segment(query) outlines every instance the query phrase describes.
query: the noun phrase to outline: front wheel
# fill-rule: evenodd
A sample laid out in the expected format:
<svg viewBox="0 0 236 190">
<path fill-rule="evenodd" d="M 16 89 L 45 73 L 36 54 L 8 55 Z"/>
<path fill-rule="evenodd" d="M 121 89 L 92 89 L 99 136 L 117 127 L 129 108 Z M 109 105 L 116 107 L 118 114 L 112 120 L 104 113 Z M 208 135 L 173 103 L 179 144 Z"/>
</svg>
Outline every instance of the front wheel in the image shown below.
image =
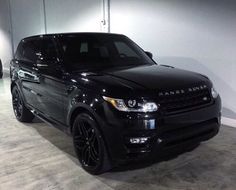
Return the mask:
<svg viewBox="0 0 236 190">
<path fill-rule="evenodd" d="M 81 113 L 83 114 L 79 114 L 75 120 L 73 127 L 73 140 L 75 151 L 82 166 L 85 170 L 91 174 L 95 175 L 100 174 L 104 172 L 109 170 L 111 167 L 104 141 L 98 128 L 98 126 L 94 119 L 89 115 L 85 113 Z"/>
<path fill-rule="evenodd" d="M 23 122 L 32 122 L 32 121 L 34 118 L 34 116 L 30 111 L 25 105 L 21 94 L 17 87 L 18 86 L 14 86 L 12 90 L 12 102 L 14 113 L 18 121 Z"/>
</svg>

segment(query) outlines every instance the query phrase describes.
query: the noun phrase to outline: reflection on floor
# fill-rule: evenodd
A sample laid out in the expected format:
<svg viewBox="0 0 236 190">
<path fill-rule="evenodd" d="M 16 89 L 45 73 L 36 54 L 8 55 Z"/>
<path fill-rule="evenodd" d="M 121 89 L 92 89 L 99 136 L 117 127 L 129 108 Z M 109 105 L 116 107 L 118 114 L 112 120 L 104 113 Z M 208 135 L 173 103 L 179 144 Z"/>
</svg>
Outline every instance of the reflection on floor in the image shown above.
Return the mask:
<svg viewBox="0 0 236 190">
<path fill-rule="evenodd" d="M 9 79 L 5 78 L 4 80 L 0 80 L 0 176 L 0 189 L 8 190 L 17 189 L 30 189 L 35 190 L 40 189 L 96 189 L 94 190 L 119 189 L 156 189 L 160 190 L 175 189 L 197 189 L 202 190 L 213 189 L 215 190 L 222 189 L 232 190 L 236 189 L 236 129 L 225 126 L 222 126 L 220 134 L 212 140 L 202 144 L 194 150 L 178 156 L 170 160 L 157 163 L 136 169 L 128 166 L 99 176 L 92 176 L 83 171 L 76 158 L 73 149 L 70 137 L 40 121 L 36 120 L 31 124 L 25 124 L 17 122 L 13 115 L 10 98 L 9 86 L 10 84 Z"/>
</svg>

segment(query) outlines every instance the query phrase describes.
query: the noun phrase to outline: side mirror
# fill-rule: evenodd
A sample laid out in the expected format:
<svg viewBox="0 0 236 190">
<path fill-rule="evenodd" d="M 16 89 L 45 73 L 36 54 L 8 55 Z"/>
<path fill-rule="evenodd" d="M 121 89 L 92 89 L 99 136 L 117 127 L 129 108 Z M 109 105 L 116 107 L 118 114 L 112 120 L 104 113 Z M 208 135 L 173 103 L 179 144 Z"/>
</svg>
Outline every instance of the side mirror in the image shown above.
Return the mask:
<svg viewBox="0 0 236 190">
<path fill-rule="evenodd" d="M 146 53 L 145 51 L 146 55 L 152 59 L 153 58 L 153 54 L 150 52 L 146 51 Z"/>
</svg>

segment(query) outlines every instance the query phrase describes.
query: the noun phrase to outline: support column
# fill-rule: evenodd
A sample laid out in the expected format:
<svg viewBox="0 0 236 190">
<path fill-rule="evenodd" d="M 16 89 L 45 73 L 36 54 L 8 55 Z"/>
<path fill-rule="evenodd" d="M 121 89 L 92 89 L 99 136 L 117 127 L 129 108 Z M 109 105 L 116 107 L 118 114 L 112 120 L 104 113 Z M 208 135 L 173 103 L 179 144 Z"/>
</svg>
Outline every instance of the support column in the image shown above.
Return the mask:
<svg viewBox="0 0 236 190">
<path fill-rule="evenodd" d="M 103 32 L 107 32 L 110 33 L 110 0 L 102 0 L 102 19 L 101 23 L 102 29 Z"/>
<path fill-rule="evenodd" d="M 45 34 L 47 34 L 47 19 L 46 8 L 46 4 L 45 0 L 43 0 L 43 8 L 44 16 L 43 14 L 44 18 L 44 24 Z"/>
<path fill-rule="evenodd" d="M 12 53 L 12 59 L 14 56 L 14 49 L 15 51 L 14 47 L 15 49 L 14 45 L 14 41 L 13 30 L 12 15 L 11 4 L 11 0 L 8 0 L 8 4 L 9 14 L 10 30 L 11 39 Z"/>
</svg>

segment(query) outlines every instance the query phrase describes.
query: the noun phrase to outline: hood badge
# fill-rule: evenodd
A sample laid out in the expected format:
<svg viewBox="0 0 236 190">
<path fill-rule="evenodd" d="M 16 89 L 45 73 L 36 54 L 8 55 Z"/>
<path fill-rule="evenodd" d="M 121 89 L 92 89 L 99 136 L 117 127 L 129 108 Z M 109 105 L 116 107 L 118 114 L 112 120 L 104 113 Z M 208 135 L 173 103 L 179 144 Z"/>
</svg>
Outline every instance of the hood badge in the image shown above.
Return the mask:
<svg viewBox="0 0 236 190">
<path fill-rule="evenodd" d="M 159 92 L 158 95 L 161 96 L 166 96 L 175 95 L 184 94 L 188 92 L 194 92 L 199 91 L 205 89 L 207 89 L 207 85 L 200 85 L 202 86 L 197 86 L 185 89 L 181 89 L 177 90 L 167 91 Z"/>
</svg>

